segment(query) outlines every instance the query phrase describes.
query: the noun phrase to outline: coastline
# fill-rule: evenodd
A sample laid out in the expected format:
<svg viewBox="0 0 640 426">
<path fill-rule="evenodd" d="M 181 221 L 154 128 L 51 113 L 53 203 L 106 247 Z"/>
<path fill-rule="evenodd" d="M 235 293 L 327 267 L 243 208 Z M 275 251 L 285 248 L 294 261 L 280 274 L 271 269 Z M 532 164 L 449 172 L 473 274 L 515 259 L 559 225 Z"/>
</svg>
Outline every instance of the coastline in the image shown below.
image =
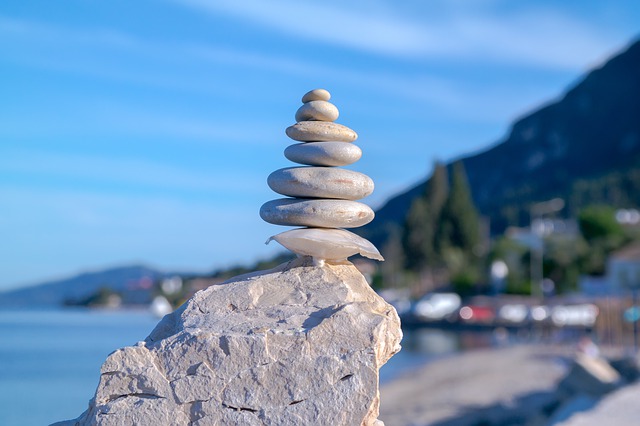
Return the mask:
<svg viewBox="0 0 640 426">
<path fill-rule="evenodd" d="M 520 424 L 517 419 L 531 419 L 539 415 L 553 400 L 558 383 L 568 371 L 569 364 L 575 352 L 575 348 L 571 346 L 543 345 L 517 345 L 513 346 L 472 350 L 436 359 L 381 385 L 381 401 L 380 418 L 388 426 L 431 425 L 454 425 L 458 426 L 484 424 Z"/>
</svg>

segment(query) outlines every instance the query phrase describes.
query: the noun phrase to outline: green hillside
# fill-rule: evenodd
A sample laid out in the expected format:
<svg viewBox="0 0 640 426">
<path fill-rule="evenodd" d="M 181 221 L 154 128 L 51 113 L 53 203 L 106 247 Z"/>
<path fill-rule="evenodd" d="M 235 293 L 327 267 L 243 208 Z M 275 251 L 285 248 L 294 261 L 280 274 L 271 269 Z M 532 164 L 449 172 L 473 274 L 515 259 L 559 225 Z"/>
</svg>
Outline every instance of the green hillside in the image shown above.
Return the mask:
<svg viewBox="0 0 640 426">
<path fill-rule="evenodd" d="M 618 207 L 640 206 L 640 41 L 636 41 L 624 51 L 589 73 L 557 100 L 551 102 L 515 122 L 506 138 L 483 152 L 459 159 L 464 163 L 474 201 L 480 213 L 490 220 L 491 233 L 500 233 L 510 225 L 523 225 L 529 223 L 529 205 L 559 196 L 566 201 L 565 215 L 574 216 L 585 205 L 604 203 Z M 392 198 L 376 212 L 376 219 L 368 225 L 355 231 L 382 248 L 390 232 L 396 232 L 402 226 L 412 201 L 425 191 L 426 181 L 422 181 L 407 191 Z M 451 169 L 452 162 L 446 166 Z"/>
</svg>

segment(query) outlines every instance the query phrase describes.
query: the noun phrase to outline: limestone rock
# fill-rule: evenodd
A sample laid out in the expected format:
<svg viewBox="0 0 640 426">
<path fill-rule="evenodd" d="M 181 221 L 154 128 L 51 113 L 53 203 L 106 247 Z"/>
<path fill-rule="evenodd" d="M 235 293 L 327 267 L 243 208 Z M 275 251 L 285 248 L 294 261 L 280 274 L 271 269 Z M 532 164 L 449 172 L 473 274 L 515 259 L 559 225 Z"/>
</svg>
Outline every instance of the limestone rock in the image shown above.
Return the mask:
<svg viewBox="0 0 640 426">
<path fill-rule="evenodd" d="M 306 121 L 315 121 L 334 122 L 339 116 L 339 111 L 336 106 L 327 101 L 315 100 L 303 104 L 297 111 L 295 115 L 295 119 L 297 122 Z"/>
<path fill-rule="evenodd" d="M 352 264 L 312 266 L 309 258 L 300 258 L 271 270 L 242 276 L 199 292 L 175 312 L 166 316 L 143 342 L 117 351 L 110 355 L 102 367 L 99 387 L 87 410 L 78 419 L 62 423 L 68 425 L 271 425 L 376 425 L 379 404 L 378 369 L 400 349 L 401 332 L 398 316 L 394 309 L 375 293 Z"/>
<path fill-rule="evenodd" d="M 310 142 L 291 145 L 285 149 L 284 153 L 285 157 L 291 161 L 301 164 L 323 166 L 342 166 L 352 164 L 359 160 L 362 155 L 362 150 L 356 145 L 352 143 L 326 141 L 328 142 Z"/>
<path fill-rule="evenodd" d="M 302 121 L 291 126 L 286 129 L 287 136 L 294 140 L 303 142 L 326 141 L 333 141 L 352 142 L 357 139 L 357 133 L 353 130 L 343 125 L 334 122 L 314 121 Z"/>
<path fill-rule="evenodd" d="M 596 396 L 600 396 L 618 387 L 621 383 L 621 378 L 617 371 L 611 367 L 605 359 L 595 357 L 591 357 L 583 354 L 577 354 L 570 371 L 560 384 L 559 387 L 569 393 L 584 393 Z"/>
<path fill-rule="evenodd" d="M 372 221 L 375 215 L 373 211 L 368 205 L 354 201 L 347 200 L 319 199 L 284 198 L 270 201 L 264 204 L 259 211 L 262 219 L 269 223 L 288 226 L 301 226 L 335 228 L 352 228 L 362 226 Z"/>
<path fill-rule="evenodd" d="M 355 200 L 363 198 L 371 194 L 374 189 L 374 184 L 371 178 L 361 173 L 346 169 L 309 166 L 311 167 L 293 167 L 280 169 L 273 172 L 267 178 L 268 186 L 274 191 L 285 196 L 307 198 L 321 198 Z"/>
<path fill-rule="evenodd" d="M 640 367 L 639 360 L 632 356 L 624 356 L 626 357 L 611 359 L 610 358 L 609 363 L 618 373 L 622 379 L 629 383 L 634 382 L 640 378 Z"/>
<path fill-rule="evenodd" d="M 356 254 L 373 259 L 382 261 L 384 259 L 374 245 L 367 240 L 353 233 L 343 229 L 321 228 L 301 228 L 291 230 L 272 236 L 267 240 L 267 244 L 273 239 L 294 253 L 305 256 L 311 256 L 314 262 L 323 265 L 325 260 L 336 262 L 344 262 L 349 257 Z"/>
<path fill-rule="evenodd" d="M 331 97 L 330 93 L 327 90 L 323 89 L 315 89 L 306 93 L 302 98 L 302 102 L 305 103 L 312 101 L 317 100 L 329 101 Z"/>
</svg>

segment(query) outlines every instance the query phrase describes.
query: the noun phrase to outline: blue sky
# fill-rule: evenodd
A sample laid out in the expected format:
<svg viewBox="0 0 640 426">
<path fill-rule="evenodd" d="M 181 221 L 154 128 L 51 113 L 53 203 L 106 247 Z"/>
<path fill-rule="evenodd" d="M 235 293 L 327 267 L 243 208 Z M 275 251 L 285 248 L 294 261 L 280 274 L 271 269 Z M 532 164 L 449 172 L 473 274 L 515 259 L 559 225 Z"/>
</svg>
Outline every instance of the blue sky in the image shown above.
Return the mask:
<svg viewBox="0 0 640 426">
<path fill-rule="evenodd" d="M 114 265 L 143 263 L 166 270 L 206 271 L 233 263 L 249 263 L 280 251 L 278 245 L 264 246 L 266 238 L 287 229 L 263 223 L 257 214 L 262 203 L 277 197 L 265 184 L 271 171 L 291 165 L 282 153 L 291 142 L 283 132 L 292 123 L 302 95 L 311 88 L 327 88 L 341 113 L 338 122 L 357 131 L 364 158 L 349 168 L 368 174 L 377 183 L 375 193 L 363 201 L 375 206 L 426 176 L 434 159 L 449 160 L 501 140 L 512 120 L 558 95 L 588 70 L 625 47 L 640 31 L 640 3 L 634 0 L 598 2 L 570 1 L 446 0 L 400 2 L 389 0 L 301 2 L 292 0 L 72 1 L 2 1 L 0 11 L 0 290 Z"/>
</svg>

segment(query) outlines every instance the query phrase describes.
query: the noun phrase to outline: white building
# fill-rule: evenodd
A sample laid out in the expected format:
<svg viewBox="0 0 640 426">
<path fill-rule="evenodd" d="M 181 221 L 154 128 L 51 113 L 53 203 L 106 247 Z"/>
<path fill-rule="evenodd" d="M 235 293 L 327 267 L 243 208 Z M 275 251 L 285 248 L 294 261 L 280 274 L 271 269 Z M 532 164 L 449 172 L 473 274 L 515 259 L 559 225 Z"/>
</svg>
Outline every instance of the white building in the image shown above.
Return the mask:
<svg viewBox="0 0 640 426">
<path fill-rule="evenodd" d="M 640 242 L 635 242 L 620 249 L 612 253 L 608 258 L 606 264 L 605 275 L 601 277 L 597 277 L 585 276 L 580 278 L 579 287 L 582 293 L 592 296 L 617 295 L 621 295 L 629 292 L 634 287 L 640 289 Z"/>
</svg>

